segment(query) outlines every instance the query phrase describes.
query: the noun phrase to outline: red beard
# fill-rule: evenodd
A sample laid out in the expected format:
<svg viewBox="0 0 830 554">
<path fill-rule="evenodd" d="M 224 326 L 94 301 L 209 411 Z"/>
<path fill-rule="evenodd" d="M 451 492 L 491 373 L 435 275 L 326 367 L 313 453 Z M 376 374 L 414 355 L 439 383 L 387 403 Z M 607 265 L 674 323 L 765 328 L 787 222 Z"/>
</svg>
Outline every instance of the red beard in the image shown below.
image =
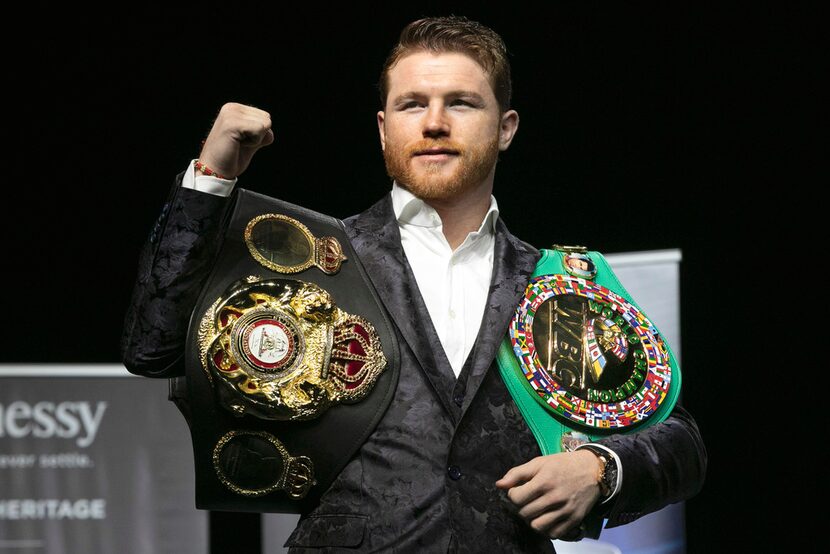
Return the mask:
<svg viewBox="0 0 830 554">
<path fill-rule="evenodd" d="M 388 175 L 400 185 L 422 200 L 449 200 L 478 187 L 491 173 L 498 159 L 498 137 L 494 136 L 492 141 L 478 145 L 472 145 L 468 150 L 449 139 L 423 139 L 408 146 L 386 143 L 384 158 Z M 434 148 L 441 148 L 455 151 L 454 161 L 423 164 L 415 160 L 415 153 Z M 445 168 L 446 163 L 455 164 L 455 169 L 449 174 Z M 416 162 L 420 167 L 415 168 Z"/>
</svg>

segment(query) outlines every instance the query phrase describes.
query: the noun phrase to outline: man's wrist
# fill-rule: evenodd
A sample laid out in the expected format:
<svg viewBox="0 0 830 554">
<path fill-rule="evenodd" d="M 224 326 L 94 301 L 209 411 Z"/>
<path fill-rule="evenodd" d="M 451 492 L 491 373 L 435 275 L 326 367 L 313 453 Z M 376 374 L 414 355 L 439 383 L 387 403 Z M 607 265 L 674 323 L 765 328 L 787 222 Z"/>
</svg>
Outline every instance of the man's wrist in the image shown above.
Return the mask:
<svg viewBox="0 0 830 554">
<path fill-rule="evenodd" d="M 202 192 L 225 197 L 230 196 L 237 179 L 222 179 L 215 176 L 207 176 L 196 170 L 194 165 L 197 160 L 192 160 L 183 177 L 182 183 L 182 187 L 196 190 Z"/>
<path fill-rule="evenodd" d="M 598 459 L 601 465 L 600 472 L 598 476 L 598 485 L 600 489 L 600 503 L 605 504 L 615 497 L 621 485 L 622 469 L 617 455 L 611 449 L 595 443 L 589 443 L 578 446 L 576 450 L 583 449 L 591 451 Z"/>
</svg>

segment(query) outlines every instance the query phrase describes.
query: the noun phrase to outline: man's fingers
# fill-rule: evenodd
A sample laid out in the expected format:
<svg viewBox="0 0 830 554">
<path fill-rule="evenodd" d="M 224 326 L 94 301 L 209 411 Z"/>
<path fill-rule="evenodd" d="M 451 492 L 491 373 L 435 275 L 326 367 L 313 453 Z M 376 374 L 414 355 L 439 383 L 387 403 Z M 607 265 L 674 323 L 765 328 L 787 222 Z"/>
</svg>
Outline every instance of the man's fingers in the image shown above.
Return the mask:
<svg viewBox="0 0 830 554">
<path fill-rule="evenodd" d="M 586 530 L 583 525 L 579 524 L 580 525 L 575 525 L 563 533 L 559 533 L 557 536 L 560 540 L 569 541 L 578 541 L 585 538 Z"/>
<path fill-rule="evenodd" d="M 268 120 L 270 123 L 270 113 L 264 110 L 248 105 L 232 102 L 230 102 L 223 105 L 221 108 L 217 119 L 227 118 L 234 119 L 263 120 Z"/>
<path fill-rule="evenodd" d="M 241 129 L 239 132 L 239 143 L 245 147 L 254 147 L 259 148 L 271 144 L 274 140 L 274 135 L 270 127 L 265 127 L 263 123 L 259 122 L 259 124 L 250 129 Z"/>
<path fill-rule="evenodd" d="M 523 507 L 536 500 L 544 494 L 546 491 L 539 487 L 537 480 L 531 480 L 524 484 L 509 489 L 507 495 L 510 500 L 518 507 Z"/>
<path fill-rule="evenodd" d="M 557 510 L 543 514 L 529 522 L 532 529 L 552 539 L 577 540 L 583 536 L 584 530 L 580 527 L 579 522 L 565 512 Z"/>
<path fill-rule="evenodd" d="M 530 480 L 535 474 L 537 470 L 537 458 L 523 464 L 512 468 L 500 479 L 495 483 L 498 488 L 505 489 L 509 489 Z"/>
<path fill-rule="evenodd" d="M 522 505 L 518 513 L 524 519 L 529 522 L 547 512 L 554 511 L 561 508 L 566 502 L 562 499 L 556 497 L 555 492 L 542 493 L 542 491 L 537 491 L 539 494 Z"/>
<path fill-rule="evenodd" d="M 583 538 L 584 534 L 584 529 L 581 528 L 579 523 L 572 518 L 567 517 L 556 520 L 554 524 L 548 527 L 546 534 L 552 539 L 558 539 L 574 541 Z"/>
<path fill-rule="evenodd" d="M 531 528 L 544 535 L 554 538 L 558 538 L 554 531 L 558 526 L 562 526 L 563 522 L 568 518 L 560 511 L 551 511 L 542 514 L 528 522 L 530 523 Z"/>
<path fill-rule="evenodd" d="M 227 103 L 222 107 L 212 130 L 221 135 L 228 133 L 243 146 L 264 146 L 273 141 L 271 114 L 261 109 L 236 103 Z"/>
</svg>

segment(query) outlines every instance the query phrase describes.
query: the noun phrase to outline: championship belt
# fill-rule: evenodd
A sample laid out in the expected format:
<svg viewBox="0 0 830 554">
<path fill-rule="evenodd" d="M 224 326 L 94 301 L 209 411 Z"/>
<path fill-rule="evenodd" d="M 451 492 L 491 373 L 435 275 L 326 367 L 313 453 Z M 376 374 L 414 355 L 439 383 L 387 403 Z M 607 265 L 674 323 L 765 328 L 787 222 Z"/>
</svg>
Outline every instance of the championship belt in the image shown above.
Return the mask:
<svg viewBox="0 0 830 554">
<path fill-rule="evenodd" d="M 391 401 L 400 371 L 398 347 L 390 320 L 349 241 L 340 220 L 243 189 L 237 190 L 214 267 L 201 293 L 189 324 L 186 352 L 186 375 L 196 476 L 196 508 L 212 510 L 299 513 L 310 510 L 371 433 Z"/>
<path fill-rule="evenodd" d="M 667 342 L 617 279 L 604 257 L 598 252 L 581 247 L 554 246 L 553 250 L 544 250 L 511 322 L 507 336 L 500 346 L 497 358 L 502 377 L 544 454 L 571 451 L 581 444 L 615 433 L 635 432 L 664 420 L 675 406 L 680 390 L 681 378 L 679 366 Z"/>
</svg>

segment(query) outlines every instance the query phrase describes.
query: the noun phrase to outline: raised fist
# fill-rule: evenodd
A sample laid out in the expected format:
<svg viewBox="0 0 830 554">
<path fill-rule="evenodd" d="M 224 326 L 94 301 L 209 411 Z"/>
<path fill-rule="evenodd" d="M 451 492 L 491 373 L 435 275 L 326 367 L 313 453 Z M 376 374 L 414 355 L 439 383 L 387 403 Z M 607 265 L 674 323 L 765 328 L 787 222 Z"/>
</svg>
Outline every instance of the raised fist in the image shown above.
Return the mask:
<svg viewBox="0 0 830 554">
<path fill-rule="evenodd" d="M 236 103 L 227 103 L 222 106 L 206 139 L 198 159 L 213 171 L 227 178 L 235 178 L 246 170 L 254 154 L 261 148 L 270 144 L 275 140 L 271 125 L 271 118 L 268 112 L 254 107 Z"/>
</svg>

